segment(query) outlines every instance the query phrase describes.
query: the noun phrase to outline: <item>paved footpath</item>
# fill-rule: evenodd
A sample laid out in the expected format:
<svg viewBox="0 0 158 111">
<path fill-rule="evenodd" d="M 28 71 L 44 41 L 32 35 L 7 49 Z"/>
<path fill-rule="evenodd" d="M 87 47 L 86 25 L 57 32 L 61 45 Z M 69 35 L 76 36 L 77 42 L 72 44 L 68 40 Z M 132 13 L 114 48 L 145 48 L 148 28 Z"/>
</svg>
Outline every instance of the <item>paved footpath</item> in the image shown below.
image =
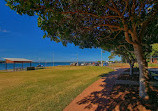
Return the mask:
<svg viewBox="0 0 158 111">
<path fill-rule="evenodd" d="M 121 74 L 125 69 L 125 68 L 123 69 L 118 69 L 110 74 L 106 75 L 100 79 L 95 82 L 87 88 L 72 101 L 63 111 L 102 111 L 101 107 L 105 107 L 100 105 L 102 105 L 106 104 L 106 102 L 104 98 L 103 97 L 105 94 L 106 96 L 106 98 L 108 97 L 108 93 L 109 95 L 111 91 L 113 86 L 114 85 L 117 78 L 119 74 Z M 105 99 L 107 100 L 108 100 L 108 99 Z"/>
</svg>

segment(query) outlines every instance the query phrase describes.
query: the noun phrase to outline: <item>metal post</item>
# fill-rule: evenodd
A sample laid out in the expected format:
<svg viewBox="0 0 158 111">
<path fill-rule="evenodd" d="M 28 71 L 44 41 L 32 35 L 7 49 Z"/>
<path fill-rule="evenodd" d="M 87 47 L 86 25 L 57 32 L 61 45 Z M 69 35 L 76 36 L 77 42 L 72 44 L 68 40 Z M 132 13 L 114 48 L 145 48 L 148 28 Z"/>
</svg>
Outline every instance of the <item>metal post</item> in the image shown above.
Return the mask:
<svg viewBox="0 0 158 111">
<path fill-rule="evenodd" d="M 77 67 L 79 65 L 78 62 L 78 53 L 77 56 Z"/>
<path fill-rule="evenodd" d="M 45 62 L 45 68 L 46 66 L 46 60 Z"/>
<path fill-rule="evenodd" d="M 31 61 L 30 63 L 30 68 L 31 66 Z"/>
<path fill-rule="evenodd" d="M 101 50 L 101 68 L 102 66 L 102 48 Z"/>
<path fill-rule="evenodd" d="M 15 61 L 13 65 L 14 70 L 15 72 Z"/>
<path fill-rule="evenodd" d="M 5 67 L 7 71 L 7 63 L 5 63 Z"/>
<path fill-rule="evenodd" d="M 23 61 L 22 63 L 22 71 L 23 69 Z"/>
<path fill-rule="evenodd" d="M 53 67 L 54 65 L 54 52 L 53 54 Z"/>
<path fill-rule="evenodd" d="M 150 62 L 152 63 L 152 55 L 150 58 Z"/>
</svg>

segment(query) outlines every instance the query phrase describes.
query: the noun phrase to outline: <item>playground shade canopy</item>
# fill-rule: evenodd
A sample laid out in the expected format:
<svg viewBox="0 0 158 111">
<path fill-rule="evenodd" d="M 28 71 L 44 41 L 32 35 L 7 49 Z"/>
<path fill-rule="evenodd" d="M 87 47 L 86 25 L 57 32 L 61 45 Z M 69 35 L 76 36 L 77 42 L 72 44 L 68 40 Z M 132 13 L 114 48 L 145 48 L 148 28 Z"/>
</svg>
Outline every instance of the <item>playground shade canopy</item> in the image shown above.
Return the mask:
<svg viewBox="0 0 158 111">
<path fill-rule="evenodd" d="M 6 63 L 31 63 L 32 61 L 32 60 L 21 58 L 4 58 L 6 61 Z"/>
<path fill-rule="evenodd" d="M 32 60 L 21 58 L 3 58 L 7 61 L 5 61 L 6 65 L 6 71 L 7 69 L 7 63 L 13 63 L 13 68 L 15 72 L 15 63 L 22 63 L 22 70 L 23 68 L 23 63 L 30 63 L 30 68 L 31 66 Z"/>
</svg>

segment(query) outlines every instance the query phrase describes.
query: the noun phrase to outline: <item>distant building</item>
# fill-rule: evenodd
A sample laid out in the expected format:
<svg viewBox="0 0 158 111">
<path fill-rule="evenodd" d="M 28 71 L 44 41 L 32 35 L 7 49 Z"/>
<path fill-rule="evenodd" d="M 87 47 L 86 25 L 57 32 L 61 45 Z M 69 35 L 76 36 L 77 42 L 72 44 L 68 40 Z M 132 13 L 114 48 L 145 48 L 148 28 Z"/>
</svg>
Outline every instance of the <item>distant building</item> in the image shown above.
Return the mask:
<svg viewBox="0 0 158 111">
<path fill-rule="evenodd" d="M 152 56 L 150 60 L 151 63 L 158 63 L 158 56 Z"/>
</svg>

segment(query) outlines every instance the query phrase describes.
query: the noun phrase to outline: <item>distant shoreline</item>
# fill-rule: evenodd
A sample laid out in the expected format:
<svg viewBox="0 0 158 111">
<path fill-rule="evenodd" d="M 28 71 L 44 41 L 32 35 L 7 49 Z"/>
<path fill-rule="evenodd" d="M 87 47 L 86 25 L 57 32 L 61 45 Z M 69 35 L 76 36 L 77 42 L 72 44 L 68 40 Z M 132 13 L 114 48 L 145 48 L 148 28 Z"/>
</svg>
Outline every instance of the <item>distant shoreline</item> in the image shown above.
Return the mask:
<svg viewBox="0 0 158 111">
<path fill-rule="evenodd" d="M 71 65 L 69 64 L 73 62 L 32 62 L 31 65 L 33 67 L 37 67 L 38 65 L 42 65 L 44 67 L 57 66 L 61 65 L 59 66 Z M 7 63 L 7 70 L 14 69 L 14 64 L 12 63 Z M 0 70 L 6 70 L 6 63 L 0 63 Z M 22 63 L 15 63 L 15 68 L 22 68 Z M 30 63 L 23 63 L 23 68 L 30 67 Z"/>
</svg>

